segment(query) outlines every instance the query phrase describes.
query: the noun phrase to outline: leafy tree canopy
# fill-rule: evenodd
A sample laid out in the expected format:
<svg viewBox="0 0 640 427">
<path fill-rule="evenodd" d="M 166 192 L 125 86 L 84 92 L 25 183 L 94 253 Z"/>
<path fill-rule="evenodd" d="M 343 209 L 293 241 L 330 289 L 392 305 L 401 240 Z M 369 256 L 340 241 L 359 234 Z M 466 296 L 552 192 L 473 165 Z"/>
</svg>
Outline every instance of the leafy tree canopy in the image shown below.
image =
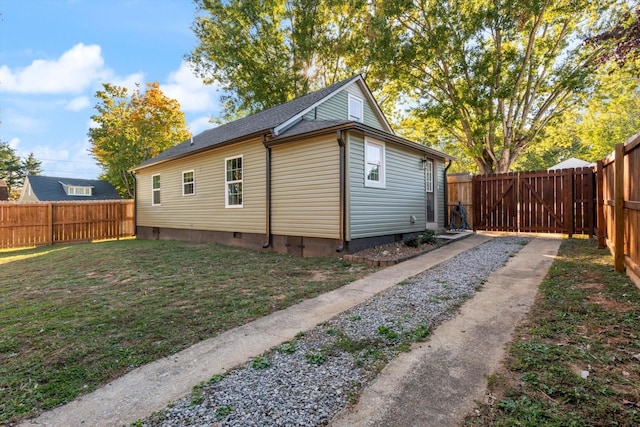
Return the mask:
<svg viewBox="0 0 640 427">
<path fill-rule="evenodd" d="M 14 149 L 4 142 L 0 142 L 0 177 L 7 185 L 12 199 L 16 199 L 18 195 L 18 189 L 22 187 L 24 180 L 27 175 L 38 175 L 42 172 L 41 167 L 41 162 L 36 159 L 33 153 L 29 153 L 28 157 L 22 161 Z"/>
<path fill-rule="evenodd" d="M 591 88 L 590 80 L 598 53 L 597 49 L 584 49 L 579 41 L 608 22 L 606 18 L 612 10 L 613 2 L 594 2 L 586 0 L 492 1 L 486 0 L 470 1 L 452 1 L 394 2 L 384 3 L 379 18 L 383 43 L 395 45 L 396 49 L 382 49 L 390 55 L 384 60 L 392 64 L 389 71 L 405 96 L 415 99 L 416 105 L 411 114 L 421 120 L 433 121 L 438 134 L 452 140 L 462 154 L 473 159 L 481 173 L 508 171 L 515 160 L 531 145 L 539 142 L 544 127 L 578 104 L 580 94 Z"/>
<path fill-rule="evenodd" d="M 601 64 L 605 64 L 612 61 L 622 67 L 630 60 L 636 67 L 636 71 L 638 64 L 633 62 L 639 57 L 640 49 L 640 7 L 636 7 L 635 11 L 628 11 L 622 14 L 617 23 L 614 27 L 594 36 L 587 38 L 586 43 L 593 46 L 602 47 L 598 59 Z"/>
<path fill-rule="evenodd" d="M 245 115 L 283 102 L 356 73 L 363 73 L 387 114 L 393 105 L 407 108 L 408 112 L 396 118 L 403 134 L 472 161 L 478 172 L 506 172 L 527 149 L 541 142 L 546 127 L 581 105 L 582 95 L 591 89 L 593 72 L 604 50 L 603 46 L 593 44 L 585 48 L 582 42 L 590 35 L 604 33 L 629 10 L 624 0 L 450 0 L 394 0 L 379 2 L 360 0 L 337 1 L 295 0 L 196 0 L 201 13 L 192 26 L 200 42 L 188 58 L 206 83 L 218 82 L 226 92 L 225 105 L 227 119 Z M 416 134 L 417 128 L 425 132 L 422 136 Z"/>
<path fill-rule="evenodd" d="M 99 101 L 96 107 L 97 113 L 90 118 L 97 124 L 89 129 L 88 136 L 92 145 L 90 152 L 104 171 L 101 177 L 111 183 L 123 197 L 134 198 L 135 181 L 133 175 L 129 171 L 132 167 L 189 138 L 190 134 L 178 102 L 165 96 L 161 91 L 158 82 L 146 83 L 146 89 L 143 93 L 137 88 L 131 95 L 126 88 L 104 83 L 102 90 L 97 91 L 95 95 Z"/>
<path fill-rule="evenodd" d="M 371 53 L 368 40 L 363 34 L 369 30 L 368 3 L 364 0 L 196 0 L 200 12 L 192 27 L 200 43 L 187 58 L 206 84 L 219 83 L 225 92 L 224 101 L 225 119 L 238 118 L 280 104 L 358 73 L 366 73 L 372 64 L 367 59 Z"/>
</svg>

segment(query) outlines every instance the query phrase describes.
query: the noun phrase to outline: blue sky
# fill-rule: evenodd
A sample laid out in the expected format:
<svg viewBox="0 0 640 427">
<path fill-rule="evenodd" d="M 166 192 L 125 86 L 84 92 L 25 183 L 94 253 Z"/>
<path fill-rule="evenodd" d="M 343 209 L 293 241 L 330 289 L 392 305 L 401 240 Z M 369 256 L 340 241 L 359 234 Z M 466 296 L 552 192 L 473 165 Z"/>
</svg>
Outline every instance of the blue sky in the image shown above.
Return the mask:
<svg viewBox="0 0 640 427">
<path fill-rule="evenodd" d="M 134 89 L 137 83 L 158 81 L 165 95 L 178 100 L 193 134 L 214 126 L 208 120 L 219 113 L 219 92 L 215 86 L 204 86 L 182 59 L 196 46 L 197 40 L 190 28 L 195 16 L 195 4 L 190 0 L 0 0 L 0 141 L 7 142 L 23 158 L 31 152 L 42 162 L 44 176 L 96 178 L 101 171 L 88 152 L 90 145 L 87 135 L 96 102 L 94 95 L 106 82 Z"/>
</svg>

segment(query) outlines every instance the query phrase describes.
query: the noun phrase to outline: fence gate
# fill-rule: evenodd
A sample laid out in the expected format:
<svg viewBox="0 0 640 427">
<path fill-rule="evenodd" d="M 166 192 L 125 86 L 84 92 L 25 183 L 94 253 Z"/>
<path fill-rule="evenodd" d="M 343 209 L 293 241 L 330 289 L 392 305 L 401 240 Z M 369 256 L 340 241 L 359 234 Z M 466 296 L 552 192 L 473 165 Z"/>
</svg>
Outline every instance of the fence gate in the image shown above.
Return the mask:
<svg viewBox="0 0 640 427">
<path fill-rule="evenodd" d="M 475 176 L 472 182 L 474 203 L 474 230 L 546 233 L 583 234 L 594 235 L 595 199 L 595 180 L 592 168 L 579 168 L 556 171 L 545 171 L 499 174 L 491 174 Z"/>
</svg>

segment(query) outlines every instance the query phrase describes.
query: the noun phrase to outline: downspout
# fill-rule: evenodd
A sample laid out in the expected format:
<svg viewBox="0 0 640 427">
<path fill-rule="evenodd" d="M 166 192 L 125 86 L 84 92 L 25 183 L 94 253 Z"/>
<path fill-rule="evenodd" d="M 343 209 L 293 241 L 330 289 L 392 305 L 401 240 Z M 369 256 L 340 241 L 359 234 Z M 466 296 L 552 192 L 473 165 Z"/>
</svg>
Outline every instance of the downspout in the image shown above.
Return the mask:
<svg viewBox="0 0 640 427">
<path fill-rule="evenodd" d="M 346 149 L 342 130 L 337 130 L 337 141 L 339 145 L 339 194 L 340 200 L 339 207 L 340 205 L 339 220 L 340 244 L 336 249 L 337 252 L 342 252 L 345 248 L 346 222 L 346 176 L 345 169 L 346 159 L 345 153 Z"/>
<path fill-rule="evenodd" d="M 137 238 L 137 229 L 138 217 L 137 213 L 138 209 L 137 208 L 138 204 L 137 195 L 137 177 L 138 177 L 137 173 L 133 173 L 134 179 L 134 234 Z"/>
<path fill-rule="evenodd" d="M 272 244 L 271 219 L 271 147 L 266 146 L 267 138 L 266 140 L 266 133 L 263 137 L 263 143 L 266 149 L 266 215 L 265 219 L 266 225 L 266 243 L 264 243 L 262 247 L 265 249 L 269 248 Z"/>
<path fill-rule="evenodd" d="M 452 160 L 448 160 L 448 163 L 444 170 L 444 191 L 443 189 L 444 197 L 444 214 L 445 212 L 444 225 L 445 229 L 447 228 L 448 220 L 449 222 L 448 201 L 448 193 L 447 172 L 448 170 L 452 164 Z"/>
</svg>

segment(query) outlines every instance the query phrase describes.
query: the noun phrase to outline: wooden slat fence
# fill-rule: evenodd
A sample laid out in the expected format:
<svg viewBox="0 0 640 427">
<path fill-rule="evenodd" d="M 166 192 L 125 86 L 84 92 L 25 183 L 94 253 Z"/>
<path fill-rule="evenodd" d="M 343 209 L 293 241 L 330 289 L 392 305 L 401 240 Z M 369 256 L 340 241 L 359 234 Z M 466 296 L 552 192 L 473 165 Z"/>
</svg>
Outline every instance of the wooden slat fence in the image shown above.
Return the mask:
<svg viewBox="0 0 640 427">
<path fill-rule="evenodd" d="M 474 230 L 541 233 L 562 233 L 570 235 L 579 234 L 593 235 L 595 223 L 595 176 L 592 168 L 578 168 L 555 171 L 541 171 L 479 175 L 473 177 L 472 184 L 474 218 L 473 223 Z"/>
<path fill-rule="evenodd" d="M 473 214 L 473 200 L 472 181 L 473 175 L 469 173 L 460 173 L 458 174 L 451 174 L 447 175 L 447 216 L 445 220 L 446 225 L 449 226 L 450 222 L 451 222 L 453 209 L 460 204 L 461 204 L 465 211 L 467 216 L 467 222 L 470 228 L 474 225 L 472 224 Z M 456 223 L 456 229 L 458 224 L 460 223 Z"/>
<path fill-rule="evenodd" d="M 0 203 L 0 249 L 5 249 L 29 246 L 48 245 L 56 243 L 99 240 L 131 236 L 135 235 L 134 200 L 123 200 L 121 201 L 59 202 L 15 203 L 10 202 Z"/>
<path fill-rule="evenodd" d="M 640 133 L 632 137 L 625 143 L 620 143 L 615 146 L 615 152 L 597 164 L 598 178 L 598 243 L 601 248 L 608 246 L 614 257 L 614 267 L 616 271 L 624 271 L 626 266 L 627 273 L 640 288 Z"/>
</svg>

